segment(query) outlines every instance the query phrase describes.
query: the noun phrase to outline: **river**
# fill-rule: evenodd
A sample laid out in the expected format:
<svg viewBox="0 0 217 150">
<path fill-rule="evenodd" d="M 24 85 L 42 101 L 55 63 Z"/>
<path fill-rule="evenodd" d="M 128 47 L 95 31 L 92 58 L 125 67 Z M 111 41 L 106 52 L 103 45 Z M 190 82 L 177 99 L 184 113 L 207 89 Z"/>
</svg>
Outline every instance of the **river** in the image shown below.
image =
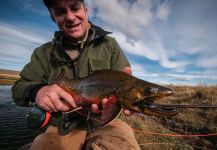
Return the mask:
<svg viewBox="0 0 217 150">
<path fill-rule="evenodd" d="M 28 129 L 27 125 L 26 124 L 26 117 L 27 113 L 31 110 L 31 108 L 18 106 L 13 102 L 11 94 L 11 86 L 0 86 L 0 150 L 15 150 L 27 143 L 32 142 L 35 137 L 42 132 L 44 131 L 42 130 L 34 130 Z"/>
</svg>

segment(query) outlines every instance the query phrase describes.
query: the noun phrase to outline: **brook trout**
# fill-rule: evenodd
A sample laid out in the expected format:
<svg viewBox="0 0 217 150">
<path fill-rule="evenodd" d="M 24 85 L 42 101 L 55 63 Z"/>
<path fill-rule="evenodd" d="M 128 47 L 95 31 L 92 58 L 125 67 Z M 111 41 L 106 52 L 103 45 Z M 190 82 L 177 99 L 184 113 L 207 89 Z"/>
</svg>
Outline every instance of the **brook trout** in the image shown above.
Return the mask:
<svg viewBox="0 0 217 150">
<path fill-rule="evenodd" d="M 145 81 L 132 76 L 120 71 L 108 70 L 102 70 L 96 71 L 87 77 L 81 79 L 73 80 L 69 80 L 64 78 L 64 71 L 62 70 L 60 75 L 56 83 L 73 97 L 77 106 L 83 109 L 90 109 L 92 104 L 96 104 L 102 108 L 101 119 L 100 126 L 102 127 L 106 125 L 118 116 L 123 108 L 126 108 L 132 111 L 140 113 L 147 115 L 164 116 L 172 116 L 178 113 L 177 109 L 170 107 L 165 107 L 158 105 L 154 104 L 154 101 L 169 95 L 173 94 L 173 91 L 169 88 Z M 103 98 L 109 98 L 108 102 L 102 107 L 101 103 Z"/>
</svg>

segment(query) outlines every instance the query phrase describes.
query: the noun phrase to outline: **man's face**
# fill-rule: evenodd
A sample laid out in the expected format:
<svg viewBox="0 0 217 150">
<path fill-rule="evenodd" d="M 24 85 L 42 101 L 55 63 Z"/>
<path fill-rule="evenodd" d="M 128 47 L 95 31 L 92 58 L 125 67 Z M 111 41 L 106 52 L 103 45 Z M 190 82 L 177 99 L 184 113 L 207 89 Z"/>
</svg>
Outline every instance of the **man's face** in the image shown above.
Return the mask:
<svg viewBox="0 0 217 150">
<path fill-rule="evenodd" d="M 61 31 L 62 31 L 74 42 L 82 40 L 84 37 L 88 27 L 88 16 L 87 9 L 82 2 L 81 2 L 77 0 L 54 0 L 52 9 L 50 7 L 51 14 L 56 23 Z"/>
</svg>

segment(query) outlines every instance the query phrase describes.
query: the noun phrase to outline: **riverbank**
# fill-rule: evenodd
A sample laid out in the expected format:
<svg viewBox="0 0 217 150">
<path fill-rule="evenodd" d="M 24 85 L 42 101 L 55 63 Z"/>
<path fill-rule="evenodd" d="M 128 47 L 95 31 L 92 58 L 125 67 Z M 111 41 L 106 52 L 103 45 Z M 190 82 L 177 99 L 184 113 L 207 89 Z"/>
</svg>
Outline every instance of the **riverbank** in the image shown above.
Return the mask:
<svg viewBox="0 0 217 150">
<path fill-rule="evenodd" d="M 15 71 L 11 70 L 0 69 L 0 85 L 11 85 L 15 83 L 17 79 L 18 80 L 20 78 L 19 73 L 19 71 Z"/>
</svg>

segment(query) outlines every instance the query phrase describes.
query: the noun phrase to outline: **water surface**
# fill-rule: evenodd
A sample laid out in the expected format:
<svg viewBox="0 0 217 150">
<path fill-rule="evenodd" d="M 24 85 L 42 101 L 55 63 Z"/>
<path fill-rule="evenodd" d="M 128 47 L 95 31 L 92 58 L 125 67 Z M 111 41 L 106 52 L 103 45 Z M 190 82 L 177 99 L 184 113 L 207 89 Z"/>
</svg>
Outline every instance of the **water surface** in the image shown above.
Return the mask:
<svg viewBox="0 0 217 150">
<path fill-rule="evenodd" d="M 0 150 L 15 150 L 27 143 L 32 142 L 35 137 L 43 131 L 41 130 L 34 130 L 28 129 L 27 125 L 26 124 L 26 116 L 31 109 L 32 108 L 17 106 L 13 101 L 11 95 L 11 86 L 0 86 Z"/>
</svg>

